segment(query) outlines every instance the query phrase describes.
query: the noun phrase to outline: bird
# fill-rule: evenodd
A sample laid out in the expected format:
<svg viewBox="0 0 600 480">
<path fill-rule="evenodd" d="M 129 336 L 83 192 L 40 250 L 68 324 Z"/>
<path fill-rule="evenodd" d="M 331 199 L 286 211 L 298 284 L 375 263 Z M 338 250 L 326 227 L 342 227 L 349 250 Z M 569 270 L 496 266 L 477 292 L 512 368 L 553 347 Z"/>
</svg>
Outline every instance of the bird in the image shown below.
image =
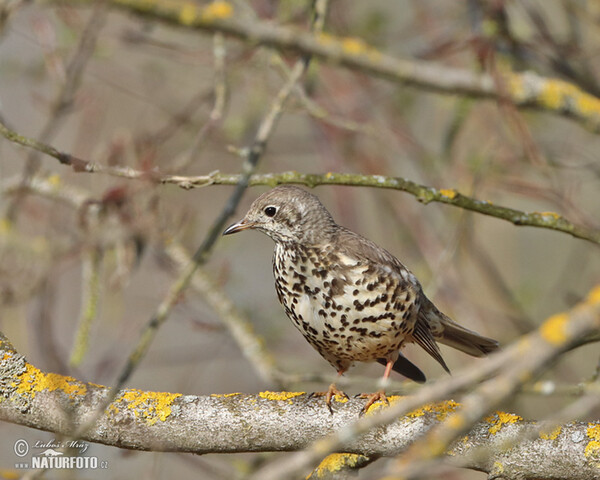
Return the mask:
<svg viewBox="0 0 600 480">
<path fill-rule="evenodd" d="M 451 373 L 442 356 L 437 341 L 473 356 L 482 357 L 499 348 L 498 341 L 483 336 L 458 324 L 439 310 L 427 296 L 415 275 L 393 255 L 370 240 L 338 224 L 317 196 L 295 185 L 280 185 L 261 195 L 253 202 L 244 217 L 224 230 L 223 236 L 249 229 L 257 230 L 269 236 L 276 243 L 272 260 L 277 296 L 286 314 L 306 339 L 337 371 L 339 379 L 355 362 L 377 362 L 385 366 L 379 390 L 375 393 L 359 395 L 367 399 L 362 412 L 378 401 L 388 402 L 384 391 L 392 370 L 418 383 L 426 382 L 425 374 L 400 352 L 405 345 L 415 342 L 439 363 L 446 372 Z M 330 411 L 332 398 L 336 395 L 347 396 L 332 382 L 327 391 L 316 393 L 325 397 Z"/>
</svg>

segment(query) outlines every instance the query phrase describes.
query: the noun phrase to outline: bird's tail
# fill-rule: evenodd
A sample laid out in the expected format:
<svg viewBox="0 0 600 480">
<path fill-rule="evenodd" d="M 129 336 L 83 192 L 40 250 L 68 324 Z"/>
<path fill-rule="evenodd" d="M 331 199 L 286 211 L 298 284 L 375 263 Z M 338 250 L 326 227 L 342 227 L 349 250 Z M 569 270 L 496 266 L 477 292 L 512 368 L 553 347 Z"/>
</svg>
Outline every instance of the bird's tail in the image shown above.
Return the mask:
<svg viewBox="0 0 600 480">
<path fill-rule="evenodd" d="M 442 321 L 441 323 L 442 327 L 441 331 L 435 333 L 435 340 L 441 343 L 457 349 L 467 354 L 477 357 L 482 357 L 498 349 L 499 343 L 495 340 L 481 335 L 458 324 L 439 311 Z"/>
</svg>

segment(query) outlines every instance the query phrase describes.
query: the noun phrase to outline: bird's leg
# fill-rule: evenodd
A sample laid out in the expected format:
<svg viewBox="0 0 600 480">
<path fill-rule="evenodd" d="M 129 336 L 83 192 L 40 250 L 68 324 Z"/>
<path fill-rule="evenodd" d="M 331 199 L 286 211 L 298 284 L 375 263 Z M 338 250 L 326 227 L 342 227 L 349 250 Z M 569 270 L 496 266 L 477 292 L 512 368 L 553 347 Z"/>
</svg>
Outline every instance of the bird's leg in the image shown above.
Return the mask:
<svg viewBox="0 0 600 480">
<path fill-rule="evenodd" d="M 389 405 L 389 402 L 387 398 L 385 393 L 385 389 L 389 382 L 389 377 L 393 366 L 396 360 L 388 360 L 385 369 L 383 376 L 380 382 L 381 388 L 377 392 L 369 394 L 364 393 L 359 395 L 360 398 L 366 398 L 367 402 L 366 403 L 361 411 L 361 417 L 375 402 L 380 401 L 384 402 Z"/>
<path fill-rule="evenodd" d="M 331 406 L 331 401 L 335 396 L 339 396 L 342 398 L 349 399 L 346 393 L 342 391 L 337 388 L 335 382 L 331 384 L 326 392 L 315 392 L 311 394 L 311 397 L 317 397 L 324 396 L 326 404 L 331 414 L 333 414 L 333 410 Z M 338 370 L 338 378 L 346 371 L 344 370 Z"/>
</svg>

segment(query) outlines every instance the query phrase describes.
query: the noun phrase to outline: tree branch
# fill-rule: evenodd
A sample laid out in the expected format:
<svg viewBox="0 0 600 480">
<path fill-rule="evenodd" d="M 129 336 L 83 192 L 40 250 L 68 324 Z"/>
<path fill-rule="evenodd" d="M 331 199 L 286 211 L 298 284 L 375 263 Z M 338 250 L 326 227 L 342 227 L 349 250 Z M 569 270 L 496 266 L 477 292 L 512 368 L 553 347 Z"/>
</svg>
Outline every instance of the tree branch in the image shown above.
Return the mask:
<svg viewBox="0 0 600 480">
<path fill-rule="evenodd" d="M 299 184 L 311 187 L 326 185 L 364 186 L 399 190 L 415 196 L 421 203 L 440 202 L 508 221 L 517 226 L 528 226 L 553 230 L 568 234 L 600 245 L 600 231 L 573 223 L 558 213 L 552 212 L 526 212 L 498 205 L 461 194 L 453 189 L 440 189 L 420 184 L 404 178 L 380 175 L 346 174 L 329 172 L 325 174 L 306 174 L 292 171 L 283 173 L 253 174 L 248 179 L 248 186 L 292 184 Z M 186 189 L 210 185 L 237 185 L 243 176 L 239 174 L 230 174 L 215 172 L 208 175 L 194 176 L 162 175 L 155 171 L 147 172 L 121 167 L 107 167 L 62 153 L 50 146 L 45 145 L 39 146 L 35 140 L 22 137 L 7 129 L 0 122 L 0 134 L 11 140 L 16 139 L 16 143 L 35 148 L 40 147 L 44 152 L 64 163 L 72 165 L 75 171 L 96 172 L 131 179 L 142 179 L 155 181 L 165 184 L 174 184 Z M 10 191 L 11 185 L 5 185 Z"/>
<path fill-rule="evenodd" d="M 199 396 L 125 389 L 119 392 L 115 400 L 92 428 L 84 435 L 83 440 L 127 449 L 204 453 L 225 453 L 299 450 L 321 437 L 338 430 L 358 417 L 363 401 L 355 399 L 342 403 L 334 401 L 334 415 L 330 414 L 322 400 L 299 392 L 262 392 L 257 395 L 234 394 Z M 109 392 L 109 388 L 91 383 L 84 383 L 70 377 L 40 371 L 17 353 L 5 337 L 0 336 L 1 365 L 0 370 L 0 420 L 68 436 L 72 435 L 89 415 L 93 414 Z M 543 434 L 504 453 L 500 450 L 484 460 L 473 460 L 466 467 L 491 473 L 498 468 L 498 461 L 527 473 L 522 478 L 544 477 L 547 466 L 539 458 L 553 458 L 553 472 L 562 478 L 589 479 L 598 473 L 596 463 L 600 454 L 600 423 L 578 423 L 565 424 L 550 434 Z M 460 405 L 447 401 L 418 408 L 388 426 L 376 428 L 361 437 L 348 440 L 342 451 L 369 456 L 394 456 L 406 449 L 414 440 L 442 421 Z M 449 452 L 455 459 L 468 454 L 472 449 L 486 446 L 493 452 L 498 443 L 510 436 L 524 436 L 535 424 L 510 413 L 498 412 L 476 426 L 463 441 L 456 443 Z M 402 397 L 390 397 L 393 403 L 402 402 Z"/>
<path fill-rule="evenodd" d="M 362 39 L 354 37 L 338 37 L 322 33 L 317 34 L 256 19 L 249 21 L 236 12 L 232 3 L 225 1 L 216 1 L 204 7 L 188 2 L 149 0 L 111 0 L 114 6 L 139 15 L 186 28 L 223 33 L 250 43 L 313 56 L 324 61 L 393 81 L 441 93 L 462 95 L 470 97 L 486 98 L 509 102 L 520 108 L 533 108 L 573 118 L 595 133 L 600 133 L 600 99 L 565 81 L 540 76 L 532 72 L 519 73 L 507 72 L 500 77 L 482 73 L 476 73 L 463 69 L 449 67 L 429 62 L 401 59 L 385 54 L 366 44 Z M 71 5 L 88 5 L 90 0 L 70 0 Z"/>
<path fill-rule="evenodd" d="M 491 202 L 479 200 L 462 194 L 453 189 L 439 189 L 414 182 L 404 178 L 379 175 L 347 174 L 329 172 L 325 174 L 305 174 L 297 172 L 286 172 L 278 174 L 271 173 L 252 176 L 249 181 L 249 186 L 264 185 L 274 186 L 284 184 L 301 184 L 312 188 L 321 185 L 331 185 L 364 186 L 400 190 L 415 196 L 422 203 L 438 202 L 451 205 L 508 221 L 518 226 L 530 226 L 550 229 L 571 234 L 572 236 L 600 244 L 600 231 L 573 224 L 566 218 L 554 212 L 526 212 L 506 207 L 495 205 Z M 189 188 L 211 184 L 230 185 L 235 185 L 239 176 L 216 172 L 207 176 L 187 177 L 171 176 L 167 175 L 161 178 L 161 183 L 174 183 L 184 188 Z"/>
</svg>

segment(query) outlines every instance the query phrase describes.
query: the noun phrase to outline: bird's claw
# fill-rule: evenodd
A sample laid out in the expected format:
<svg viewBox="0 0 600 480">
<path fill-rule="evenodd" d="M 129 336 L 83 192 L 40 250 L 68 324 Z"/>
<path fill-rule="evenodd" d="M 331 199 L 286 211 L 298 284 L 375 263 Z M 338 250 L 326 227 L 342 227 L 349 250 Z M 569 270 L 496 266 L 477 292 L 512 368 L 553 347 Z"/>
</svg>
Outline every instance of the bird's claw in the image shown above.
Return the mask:
<svg viewBox="0 0 600 480">
<path fill-rule="evenodd" d="M 363 416 L 368 410 L 372 405 L 378 401 L 382 402 L 389 406 L 389 401 L 383 390 L 380 390 L 374 393 L 362 393 L 357 395 L 356 397 L 361 398 L 367 399 L 367 401 L 360 412 L 359 416 Z"/>
<path fill-rule="evenodd" d="M 348 400 L 349 398 L 347 394 L 336 387 L 335 384 L 331 384 L 326 392 L 314 392 L 309 395 L 309 398 L 315 397 L 319 397 L 324 396 L 325 398 L 325 402 L 331 414 L 333 414 L 333 410 L 331 404 L 333 398 L 338 396 L 344 399 Z"/>
</svg>

